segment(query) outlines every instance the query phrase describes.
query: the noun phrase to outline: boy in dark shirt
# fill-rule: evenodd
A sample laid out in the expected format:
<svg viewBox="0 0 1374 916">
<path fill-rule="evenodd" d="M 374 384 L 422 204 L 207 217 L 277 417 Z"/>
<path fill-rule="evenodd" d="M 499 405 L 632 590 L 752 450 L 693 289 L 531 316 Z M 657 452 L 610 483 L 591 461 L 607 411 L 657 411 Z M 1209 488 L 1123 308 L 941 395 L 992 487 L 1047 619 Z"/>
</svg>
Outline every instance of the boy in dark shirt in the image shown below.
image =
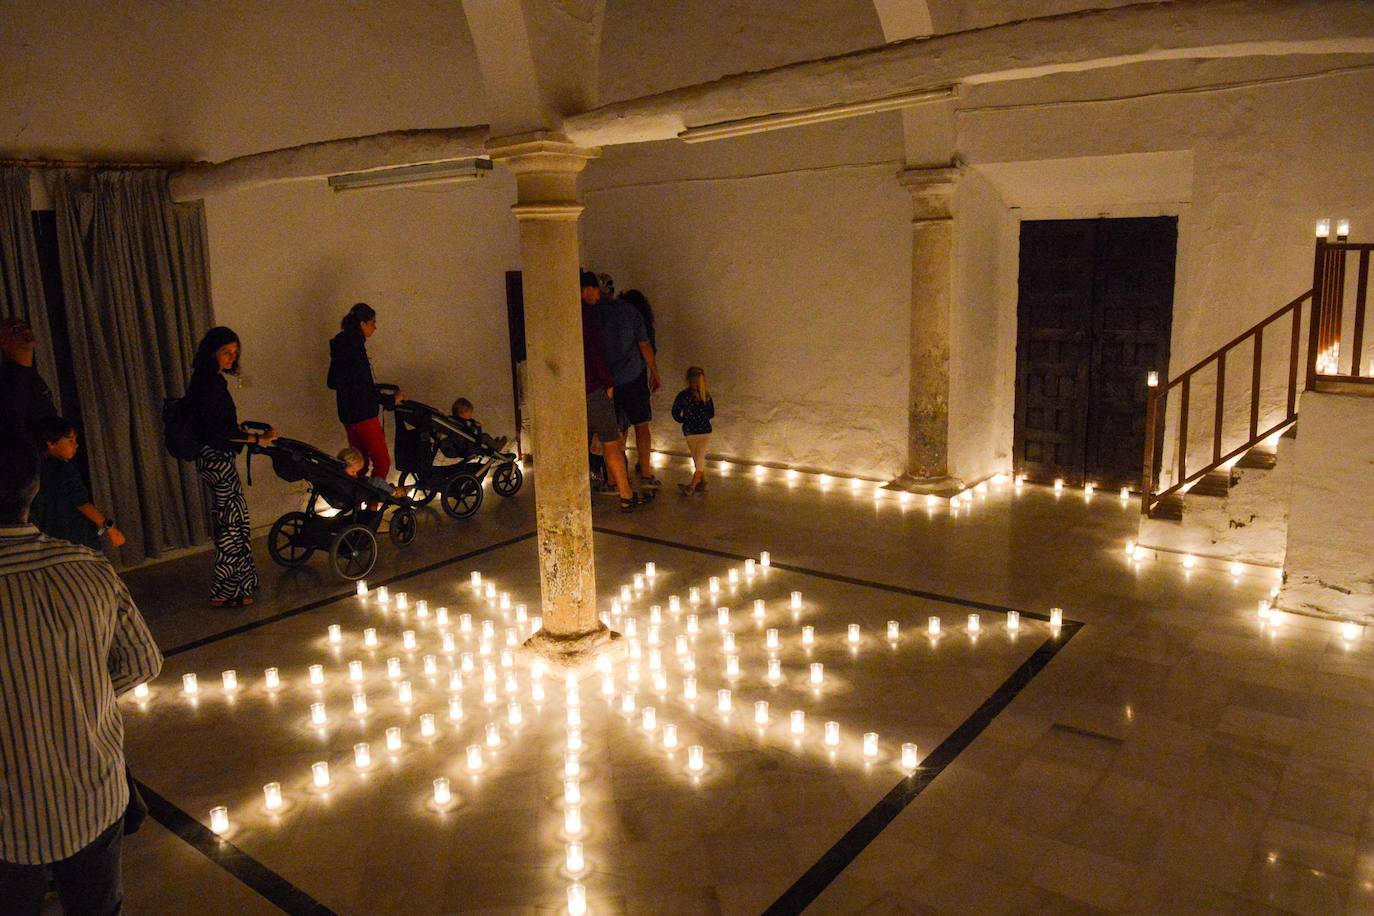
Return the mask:
<svg viewBox="0 0 1374 916">
<path fill-rule="evenodd" d="M 498 452 L 502 450 L 509 441 L 508 437 L 494 438 L 485 434 L 482 430 L 481 425 L 473 418 L 474 410 L 473 405 L 468 399 L 461 397 L 453 402 L 451 413 L 454 419 L 458 420 L 462 427 L 473 434 L 484 445 Z"/>
<path fill-rule="evenodd" d="M 119 547 L 125 543 L 125 537 L 118 527 L 93 504 L 88 489 L 77 468 L 71 463 L 78 448 L 76 429 L 70 422 L 60 417 L 45 417 L 35 421 L 32 431 L 43 456 L 39 491 L 30 509 L 30 521 L 44 534 L 99 551 L 101 535 L 107 535 L 112 546 Z"/>
</svg>

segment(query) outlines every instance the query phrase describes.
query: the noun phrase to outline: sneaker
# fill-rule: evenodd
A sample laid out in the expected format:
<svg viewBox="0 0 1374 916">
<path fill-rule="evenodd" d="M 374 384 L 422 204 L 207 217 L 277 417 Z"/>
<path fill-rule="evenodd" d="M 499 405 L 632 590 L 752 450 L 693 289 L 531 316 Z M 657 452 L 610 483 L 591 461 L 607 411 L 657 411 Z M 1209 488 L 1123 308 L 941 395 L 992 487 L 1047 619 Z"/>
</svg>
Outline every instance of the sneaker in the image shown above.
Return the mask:
<svg viewBox="0 0 1374 916">
<path fill-rule="evenodd" d="M 652 489 L 657 489 L 661 487 L 661 481 L 657 478 L 653 476 L 647 476 L 640 475 L 638 479 L 641 486 Z"/>
</svg>

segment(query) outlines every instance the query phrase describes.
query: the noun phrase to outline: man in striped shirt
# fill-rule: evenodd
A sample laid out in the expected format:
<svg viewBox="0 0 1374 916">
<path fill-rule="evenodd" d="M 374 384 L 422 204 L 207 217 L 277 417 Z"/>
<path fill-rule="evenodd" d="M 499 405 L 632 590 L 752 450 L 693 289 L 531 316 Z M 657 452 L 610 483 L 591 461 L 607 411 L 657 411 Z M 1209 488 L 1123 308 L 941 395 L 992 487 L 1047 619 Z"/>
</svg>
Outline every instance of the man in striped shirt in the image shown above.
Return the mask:
<svg viewBox="0 0 1374 916">
<path fill-rule="evenodd" d="M 127 590 L 107 560 L 91 550 L 43 536 L 26 519 L 38 486 L 39 462 L 36 450 L 21 436 L 0 437 L 0 916 L 38 916 L 52 874 L 65 912 L 103 916 L 122 913 L 121 853 L 123 817 L 129 798 L 123 751 L 123 727 L 115 696 L 157 675 L 163 658 Z"/>
</svg>

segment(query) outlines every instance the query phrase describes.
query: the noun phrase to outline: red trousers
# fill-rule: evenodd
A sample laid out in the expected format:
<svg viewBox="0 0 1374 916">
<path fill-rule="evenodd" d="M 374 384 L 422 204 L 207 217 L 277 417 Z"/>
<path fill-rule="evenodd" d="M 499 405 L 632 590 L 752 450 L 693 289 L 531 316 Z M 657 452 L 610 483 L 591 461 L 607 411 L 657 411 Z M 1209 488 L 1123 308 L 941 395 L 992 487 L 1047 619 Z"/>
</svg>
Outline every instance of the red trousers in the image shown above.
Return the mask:
<svg viewBox="0 0 1374 916">
<path fill-rule="evenodd" d="M 345 426 L 348 444 L 363 454 L 365 463 L 360 475 L 368 475 L 385 480 L 391 467 L 391 460 L 379 418 L 374 417 L 367 420 Z"/>
</svg>

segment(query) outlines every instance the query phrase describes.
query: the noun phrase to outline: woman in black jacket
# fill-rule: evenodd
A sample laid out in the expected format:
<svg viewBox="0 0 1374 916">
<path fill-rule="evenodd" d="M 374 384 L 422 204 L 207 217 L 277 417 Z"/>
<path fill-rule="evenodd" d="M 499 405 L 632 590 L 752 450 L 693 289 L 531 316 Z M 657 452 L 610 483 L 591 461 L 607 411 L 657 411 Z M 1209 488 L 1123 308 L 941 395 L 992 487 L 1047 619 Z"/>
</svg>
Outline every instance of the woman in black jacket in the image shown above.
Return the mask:
<svg viewBox="0 0 1374 916">
<path fill-rule="evenodd" d="M 211 329 L 200 342 L 194 359 L 187 397 L 193 407 L 193 430 L 201 448 L 196 460 L 197 474 L 211 493 L 215 556 L 210 604 L 215 607 L 240 607 L 252 604 L 260 582 L 251 551 L 251 529 L 246 502 L 235 460 L 245 443 L 268 443 L 277 436 L 271 429 L 261 435 L 246 433 L 240 425 L 224 374 L 238 375 L 241 346 L 238 336 L 226 326 Z"/>
<path fill-rule="evenodd" d="M 338 416 L 345 429 L 349 445 L 363 454 L 366 462 L 363 472 L 385 480 L 391 466 L 391 460 L 378 416 L 381 405 L 394 406 L 392 401 L 378 394 L 366 349 L 366 340 L 376 331 L 376 311 L 365 303 L 356 303 L 341 321 L 341 330 L 330 342 L 330 363 L 327 380 L 328 387 L 335 391 Z M 394 402 L 404 400 L 404 395 L 398 390 Z"/>
</svg>

